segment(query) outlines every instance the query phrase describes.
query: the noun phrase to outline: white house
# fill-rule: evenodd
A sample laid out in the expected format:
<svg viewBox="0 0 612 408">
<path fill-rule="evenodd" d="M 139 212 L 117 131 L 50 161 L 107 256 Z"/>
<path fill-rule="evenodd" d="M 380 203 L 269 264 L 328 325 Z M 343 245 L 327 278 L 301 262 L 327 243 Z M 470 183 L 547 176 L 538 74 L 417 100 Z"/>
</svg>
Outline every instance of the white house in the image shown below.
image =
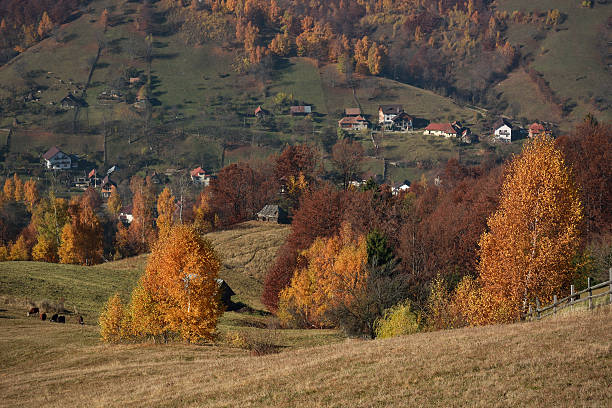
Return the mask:
<svg viewBox="0 0 612 408">
<path fill-rule="evenodd" d="M 500 141 L 510 142 L 517 137 L 518 133 L 518 129 L 514 127 L 506 118 L 502 118 L 495 122 L 493 126 L 495 139 L 502 140 Z"/>
<path fill-rule="evenodd" d="M 392 193 L 394 195 L 396 195 L 402 192 L 407 191 L 410 189 L 410 181 L 406 180 L 405 181 L 393 184 L 391 187 Z"/>
<path fill-rule="evenodd" d="M 211 175 L 206 173 L 201 167 L 196 167 L 198 168 L 193 169 L 190 173 L 191 180 L 194 182 L 203 184 L 205 186 L 209 186 L 210 182 L 210 181 L 215 177 Z"/>
<path fill-rule="evenodd" d="M 379 105 L 379 124 L 387 126 L 391 126 L 393 123 L 393 119 L 401 113 L 404 112 L 402 105 Z"/>
<path fill-rule="evenodd" d="M 56 146 L 54 146 L 46 152 L 43 156 L 47 168 L 56 170 L 65 169 L 70 169 L 72 165 L 72 161 L 71 157 L 67 154 L 63 152 Z"/>
</svg>

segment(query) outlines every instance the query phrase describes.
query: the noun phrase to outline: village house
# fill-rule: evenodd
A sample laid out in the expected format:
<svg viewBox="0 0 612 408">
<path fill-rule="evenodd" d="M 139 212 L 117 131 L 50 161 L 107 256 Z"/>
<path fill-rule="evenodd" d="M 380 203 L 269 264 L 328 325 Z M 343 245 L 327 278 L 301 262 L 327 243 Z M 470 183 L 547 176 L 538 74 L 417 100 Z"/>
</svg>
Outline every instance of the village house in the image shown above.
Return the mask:
<svg viewBox="0 0 612 408">
<path fill-rule="evenodd" d="M 348 116 L 341 119 L 338 124 L 341 129 L 348 130 L 363 130 L 368 129 L 369 123 L 364 117 L 360 116 Z"/>
<path fill-rule="evenodd" d="M 100 93 L 97 98 L 100 100 L 113 101 L 120 101 L 122 97 L 122 96 L 121 92 L 117 90 L 112 89 L 110 90 L 105 90 Z"/>
<path fill-rule="evenodd" d="M 413 129 L 413 117 L 402 111 L 396 116 L 392 119 L 391 130 L 398 131 L 402 131 L 402 132 Z"/>
<path fill-rule="evenodd" d="M 430 123 L 425 129 L 423 135 L 430 135 L 443 136 L 447 138 L 452 137 L 457 137 L 459 133 L 455 127 L 450 123 Z"/>
<path fill-rule="evenodd" d="M 494 134 L 494 138 L 501 141 L 510 142 L 517 139 L 520 133 L 519 129 L 511 124 L 506 118 L 501 118 L 493 124 Z"/>
<path fill-rule="evenodd" d="M 54 146 L 46 152 L 43 156 L 47 169 L 60 170 L 70 169 L 73 165 L 71 156 L 63 152 L 56 146 Z"/>
<path fill-rule="evenodd" d="M 122 207 L 119 214 L 119 219 L 125 226 L 129 226 L 129 225 L 133 220 L 133 208 L 130 204 L 129 206 Z"/>
<path fill-rule="evenodd" d="M 406 180 L 402 182 L 395 183 L 391 185 L 391 190 L 393 195 L 396 195 L 402 192 L 407 191 L 410 189 L 410 181 Z"/>
<path fill-rule="evenodd" d="M 71 93 L 67 93 L 69 94 L 61 100 L 60 103 L 61 108 L 67 110 L 73 109 L 81 107 L 86 107 L 87 103 L 82 99 L 78 97 L 77 97 Z"/>
<path fill-rule="evenodd" d="M 404 112 L 402 105 L 379 105 L 379 124 L 382 126 L 391 127 L 393 123 L 393 119 L 401 113 Z"/>
<path fill-rule="evenodd" d="M 198 167 L 190 171 L 190 177 L 193 183 L 200 183 L 204 185 L 206 187 L 210 185 L 210 181 L 215 177 L 211 175 L 206 173 L 199 165 Z"/>
<path fill-rule="evenodd" d="M 287 222 L 287 212 L 277 205 L 266 205 L 257 215 L 258 221 L 269 222 L 277 223 L 282 224 Z"/>
<path fill-rule="evenodd" d="M 304 116 L 308 115 L 312 113 L 312 107 L 307 105 L 305 106 L 291 106 L 290 109 L 290 114 L 293 116 Z"/>
<path fill-rule="evenodd" d="M 116 187 L 117 186 L 115 182 L 114 182 L 109 178 L 111 177 L 107 175 L 102 181 L 101 188 L 101 196 L 106 199 L 110 197 L 112 190 L 112 186 Z"/>
<path fill-rule="evenodd" d="M 544 135 L 552 136 L 552 132 L 548 129 L 542 124 L 535 122 L 528 127 L 528 137 L 531 138 Z"/>
</svg>

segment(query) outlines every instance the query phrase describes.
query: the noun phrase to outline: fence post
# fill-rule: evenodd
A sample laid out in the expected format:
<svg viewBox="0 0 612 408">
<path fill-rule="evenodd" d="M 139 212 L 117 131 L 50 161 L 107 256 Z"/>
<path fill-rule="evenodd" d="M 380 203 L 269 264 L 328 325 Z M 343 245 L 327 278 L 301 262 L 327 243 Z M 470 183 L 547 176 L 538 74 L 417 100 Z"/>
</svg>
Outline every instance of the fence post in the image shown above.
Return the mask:
<svg viewBox="0 0 612 408">
<path fill-rule="evenodd" d="M 609 271 L 609 303 L 612 303 L 612 268 L 610 268 Z"/>
<path fill-rule="evenodd" d="M 556 314 L 557 310 L 557 295 L 554 295 L 553 298 L 553 314 Z"/>
<path fill-rule="evenodd" d="M 570 304 L 573 304 L 575 299 L 574 298 L 575 288 L 573 284 L 570 287 Z"/>
<path fill-rule="evenodd" d="M 588 291 L 588 308 L 591 309 L 593 308 L 592 292 L 591 285 L 591 277 L 588 277 L 587 279 Z"/>
<path fill-rule="evenodd" d="M 537 318 L 539 321 L 540 317 L 540 304 L 539 299 L 536 298 L 536 310 Z"/>
</svg>

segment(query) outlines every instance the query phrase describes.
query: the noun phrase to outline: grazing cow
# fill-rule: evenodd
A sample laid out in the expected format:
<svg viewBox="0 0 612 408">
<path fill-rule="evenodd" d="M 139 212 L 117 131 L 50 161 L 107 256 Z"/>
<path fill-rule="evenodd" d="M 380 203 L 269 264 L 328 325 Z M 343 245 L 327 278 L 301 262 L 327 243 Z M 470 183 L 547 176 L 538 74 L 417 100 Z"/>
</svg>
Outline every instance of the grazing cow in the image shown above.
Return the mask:
<svg viewBox="0 0 612 408">
<path fill-rule="evenodd" d="M 30 316 L 35 316 L 39 314 L 39 308 L 35 307 L 31 307 L 27 314 L 28 318 Z"/>
<path fill-rule="evenodd" d="M 41 313 L 40 315 L 40 319 L 43 321 L 45 321 L 47 317 L 46 313 Z"/>
<path fill-rule="evenodd" d="M 57 314 L 53 314 L 50 320 L 52 322 L 57 322 L 58 320 L 58 314 L 56 313 Z"/>
<path fill-rule="evenodd" d="M 63 316 L 59 316 L 57 320 L 57 323 L 65 323 L 65 316 L 61 315 Z"/>
<path fill-rule="evenodd" d="M 78 324 L 83 325 L 84 323 L 83 317 L 80 315 L 78 316 L 76 316 L 75 319 Z"/>
</svg>

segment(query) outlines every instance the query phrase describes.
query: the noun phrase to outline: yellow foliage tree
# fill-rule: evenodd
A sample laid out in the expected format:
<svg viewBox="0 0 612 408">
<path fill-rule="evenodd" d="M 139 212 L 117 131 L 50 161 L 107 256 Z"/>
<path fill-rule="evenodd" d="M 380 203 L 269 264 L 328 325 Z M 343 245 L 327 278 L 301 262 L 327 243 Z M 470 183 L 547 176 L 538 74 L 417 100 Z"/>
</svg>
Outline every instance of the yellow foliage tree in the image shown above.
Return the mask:
<svg viewBox="0 0 612 408">
<path fill-rule="evenodd" d="M 9 260 L 16 261 L 26 261 L 30 260 L 30 251 L 27 244 L 25 237 L 22 235 L 20 235 L 16 242 L 12 245 L 11 245 L 10 249 Z"/>
<path fill-rule="evenodd" d="M 60 263 L 90 265 L 101 262 L 103 249 L 102 242 L 102 229 L 98 218 L 91 207 L 84 202 L 71 204 L 72 212 L 71 221 L 65 225 L 62 232 L 61 243 L 59 250 Z"/>
<path fill-rule="evenodd" d="M 79 250 L 77 240 L 77 233 L 75 228 L 72 223 L 68 223 L 64 225 L 62 230 L 61 241 L 61 245 L 58 250 L 58 254 L 60 263 L 69 264 L 76 264 L 80 263 L 80 259 L 78 255 Z"/>
<path fill-rule="evenodd" d="M 25 182 L 23 190 L 24 199 L 28 206 L 31 211 L 32 211 L 35 205 L 39 202 L 40 198 L 36 182 L 35 180 L 30 179 Z"/>
<path fill-rule="evenodd" d="M 35 261 L 55 263 L 59 261 L 58 254 L 58 248 L 55 240 L 51 239 L 47 236 L 39 236 L 37 242 L 32 250 L 32 257 Z"/>
<path fill-rule="evenodd" d="M 13 180 L 14 191 L 13 196 L 16 201 L 22 201 L 24 198 L 24 185 L 23 183 L 17 174 L 18 173 L 14 173 Z"/>
<path fill-rule="evenodd" d="M 576 187 L 561 152 L 556 148 L 553 140 L 546 137 L 538 137 L 525 145 L 522 153 L 511 162 L 503 185 L 499 207 L 495 213 L 488 221 L 489 232 L 483 234 L 480 241 L 480 256 L 478 284 L 481 288 L 479 314 L 470 316 L 470 323 L 475 324 L 517 320 L 537 298 L 542 302 L 549 302 L 555 293 L 560 295 L 568 289 L 573 276 L 572 260 L 580 245 L 580 228 L 583 215 Z"/>
<path fill-rule="evenodd" d="M 210 204 L 210 196 L 207 192 L 203 190 L 200 194 L 197 204 L 194 207 L 194 217 L 193 226 L 199 234 L 203 234 L 212 231 L 214 227 L 214 213 Z"/>
<path fill-rule="evenodd" d="M 107 207 L 109 212 L 114 216 L 118 216 L 121 210 L 122 206 L 122 201 L 119 193 L 117 188 L 113 185 L 111 188 L 111 193 L 107 203 Z"/>
<path fill-rule="evenodd" d="M 104 341 L 115 343 L 119 342 L 122 338 L 122 334 L 124 330 L 124 323 L 126 315 L 125 309 L 118 293 L 114 294 L 106 303 L 99 318 L 100 333 Z"/>
<path fill-rule="evenodd" d="M 287 323 L 292 320 L 298 319 L 309 325 L 316 327 L 330 326 L 332 322 L 326 317 L 326 313 L 340 305 L 350 305 L 365 287 L 367 276 L 366 262 L 367 258 L 366 241 L 364 237 L 354 237 L 350 225 L 344 224 L 339 235 L 327 239 L 319 238 L 306 250 L 302 254 L 307 263 L 306 267 L 295 272 L 289 286 L 280 293 L 280 304 L 279 317 Z"/>
<path fill-rule="evenodd" d="M 159 196 L 157 202 L 157 208 L 158 216 L 156 222 L 158 230 L 158 235 L 160 239 L 165 239 L 168 235 L 174 223 L 175 201 L 175 197 L 171 193 L 170 189 L 166 187 Z"/>
<path fill-rule="evenodd" d="M 14 198 L 14 190 L 15 190 L 14 186 L 14 182 L 12 178 L 7 178 L 5 181 L 3 188 L 4 198 L 6 200 L 13 200 Z"/>
<path fill-rule="evenodd" d="M 9 252 L 7 247 L 5 246 L 0 246 L 0 262 L 3 262 L 9 260 Z"/>
<path fill-rule="evenodd" d="M 178 332 L 187 341 L 208 340 L 213 338 L 218 318 L 222 312 L 218 298 L 218 288 L 216 280 L 220 266 L 220 260 L 209 242 L 201 238 L 193 228 L 185 225 L 174 226 L 166 239 L 157 242 L 150 256 L 142 283 L 142 287 L 151 297 L 155 312 L 159 314 L 163 320 L 162 332 Z M 139 324 L 135 319 L 134 323 L 135 327 Z"/>
</svg>

